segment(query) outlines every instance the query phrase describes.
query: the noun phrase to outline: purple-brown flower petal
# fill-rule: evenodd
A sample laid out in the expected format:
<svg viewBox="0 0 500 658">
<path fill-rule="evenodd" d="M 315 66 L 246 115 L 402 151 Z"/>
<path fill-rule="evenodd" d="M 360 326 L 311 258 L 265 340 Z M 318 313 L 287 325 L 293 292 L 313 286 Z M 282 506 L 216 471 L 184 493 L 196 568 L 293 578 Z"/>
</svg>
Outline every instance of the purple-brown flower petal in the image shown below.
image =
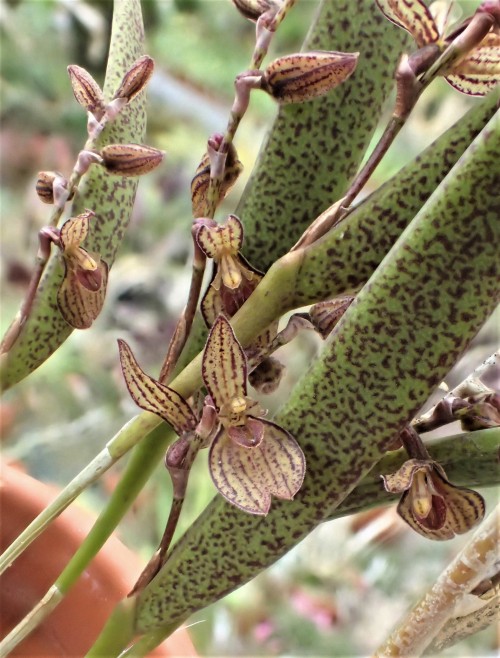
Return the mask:
<svg viewBox="0 0 500 658">
<path fill-rule="evenodd" d="M 85 211 L 85 212 L 75 217 L 68 219 L 62 226 L 60 230 L 60 245 L 62 250 L 65 251 L 74 247 L 79 247 L 86 238 L 89 230 L 89 221 L 95 214 L 91 211 Z"/>
<path fill-rule="evenodd" d="M 403 493 L 409 489 L 413 481 L 414 476 L 417 471 L 429 468 L 429 461 L 427 460 L 407 459 L 396 472 L 388 475 L 383 475 L 382 478 L 386 491 L 393 493 Z"/>
<path fill-rule="evenodd" d="M 124 98 L 129 102 L 133 100 L 145 87 L 153 73 L 154 67 L 154 62 L 152 58 L 147 55 L 144 55 L 136 60 L 125 74 L 113 98 Z"/>
<path fill-rule="evenodd" d="M 271 495 L 284 499 L 292 499 L 302 485 L 305 471 L 305 458 L 299 445 L 285 430 L 268 421 L 262 421 L 265 426 L 264 438 L 258 447 L 245 449 L 234 443 L 225 431 L 221 431 L 212 444 L 209 455 L 210 472 L 215 485 L 221 494 L 230 502 L 245 511 L 255 514 L 265 515 L 269 510 L 271 502 Z"/>
<path fill-rule="evenodd" d="M 88 235 L 90 219 L 95 215 L 92 211 L 87 211 L 66 221 L 61 228 L 59 234 L 59 244 L 65 267 L 65 274 L 57 295 L 58 306 L 65 320 L 74 328 L 83 329 L 90 327 L 101 311 L 105 298 L 108 274 L 108 265 L 97 256 L 92 255 L 80 246 Z"/>
<path fill-rule="evenodd" d="M 192 212 L 194 218 L 205 217 L 208 213 L 209 207 L 207 195 L 210 182 L 211 166 L 209 154 L 205 153 L 197 168 L 191 183 Z M 236 182 L 243 169 L 243 165 L 238 158 L 236 150 L 232 142 L 228 148 L 223 178 L 220 184 L 219 197 L 219 203 L 227 195 Z M 222 135 L 220 135 L 220 143 L 222 140 Z"/>
<path fill-rule="evenodd" d="M 153 413 L 159 416 L 172 426 L 176 433 L 180 435 L 185 432 L 192 430 L 196 427 L 197 421 L 195 416 L 189 405 L 179 393 L 148 376 L 140 367 L 134 357 L 130 348 L 126 342 L 120 339 L 118 341 L 122 369 L 126 384 L 132 398 L 140 408 Z"/>
<path fill-rule="evenodd" d="M 321 302 L 314 304 L 310 309 L 309 313 L 315 329 L 325 338 L 329 335 L 354 300 L 355 296 L 341 296 L 334 299 Z"/>
<path fill-rule="evenodd" d="M 264 435 L 264 425 L 262 421 L 247 417 L 245 425 L 233 426 L 229 426 L 227 430 L 228 435 L 233 442 L 243 448 L 255 448 L 262 442 Z"/>
<path fill-rule="evenodd" d="M 246 383 L 246 377 L 247 373 L 246 360 L 243 350 L 235 335 L 231 326 L 224 316 L 220 314 L 214 323 L 209 333 L 203 355 L 202 366 L 202 376 L 206 387 L 218 411 L 225 403 L 229 403 L 236 398 L 244 398 L 247 392 Z"/>
<path fill-rule="evenodd" d="M 230 215 L 224 224 L 212 226 L 201 225 L 197 232 L 196 237 L 199 246 L 206 255 L 217 263 L 217 272 L 210 284 L 217 289 L 223 284 L 231 290 L 238 289 L 243 279 L 251 280 L 254 275 L 253 271 L 245 266 L 245 261 L 238 256 L 243 242 L 243 228 L 238 218 L 234 215 Z"/>
<path fill-rule="evenodd" d="M 489 33 L 481 43 L 456 64 L 446 77 L 448 83 L 462 93 L 475 96 L 483 96 L 490 92 L 500 81 L 500 35 Z"/>
<path fill-rule="evenodd" d="M 124 176 L 139 176 L 150 172 L 160 165 L 164 158 L 165 152 L 149 146 L 138 144 L 109 144 L 101 149 L 102 164 L 108 173 Z"/>
<path fill-rule="evenodd" d="M 103 260 L 94 261 L 96 267 L 92 270 L 86 270 L 71 266 L 70 262 L 65 258 L 65 275 L 57 294 L 57 302 L 61 313 L 68 324 L 77 329 L 85 329 L 90 327 L 101 311 L 105 299 L 108 275 L 108 266 Z M 81 252 L 86 252 L 80 247 Z"/>
<path fill-rule="evenodd" d="M 88 112 L 92 113 L 99 122 L 105 112 L 105 106 L 103 94 L 100 87 L 87 70 L 75 65 L 71 65 L 67 68 L 75 98 L 80 105 Z"/>
<path fill-rule="evenodd" d="M 260 16 L 272 6 L 270 0 L 231 0 L 240 13 L 246 18 L 254 22 L 257 21 Z"/>
<path fill-rule="evenodd" d="M 462 487 L 454 486 L 442 478 L 438 489 L 439 495 L 432 495 L 432 504 L 431 511 L 425 519 L 416 517 L 413 509 L 410 490 L 405 493 L 398 506 L 397 510 L 401 517 L 418 533 L 430 539 L 437 540 L 445 540 L 452 539 L 455 535 L 467 532 L 484 517 L 485 509 L 484 500 L 480 494 L 475 491 Z M 439 477 L 434 474 L 434 481 Z"/>
<path fill-rule="evenodd" d="M 202 300 L 200 306 L 203 317 L 208 327 L 212 326 L 217 316 L 223 313 L 228 317 L 232 317 L 248 298 L 255 289 L 262 278 L 262 274 L 250 266 L 248 262 L 239 253 L 237 257 L 242 266 L 253 274 L 253 279 L 243 278 L 238 288 L 234 289 L 227 288 L 222 281 L 218 289 L 212 285 L 218 276 L 218 265 L 214 262 L 214 271 L 212 281 L 208 287 Z"/>
<path fill-rule="evenodd" d="M 224 224 L 212 227 L 201 225 L 197 232 L 196 237 L 198 244 L 207 256 L 214 259 L 219 259 L 223 253 L 234 255 L 240 250 L 243 242 L 243 229 L 241 223 L 237 217 L 230 214 L 227 220 Z"/>
<path fill-rule="evenodd" d="M 429 9 L 422 0 L 375 0 L 383 14 L 393 23 L 409 32 L 414 38 L 419 47 L 436 42 L 439 38 L 439 32 L 433 17 Z"/>
</svg>

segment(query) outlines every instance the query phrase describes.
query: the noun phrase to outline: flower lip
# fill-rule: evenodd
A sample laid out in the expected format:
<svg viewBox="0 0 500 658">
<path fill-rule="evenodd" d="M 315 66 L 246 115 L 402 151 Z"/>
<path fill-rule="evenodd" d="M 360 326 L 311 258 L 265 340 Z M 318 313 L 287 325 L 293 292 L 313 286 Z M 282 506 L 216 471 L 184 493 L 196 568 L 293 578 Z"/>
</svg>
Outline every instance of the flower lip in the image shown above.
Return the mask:
<svg viewBox="0 0 500 658">
<path fill-rule="evenodd" d="M 382 477 L 386 490 L 392 493 L 403 493 L 397 509 L 399 515 L 418 533 L 430 539 L 439 540 L 451 539 L 457 534 L 465 533 L 483 518 L 485 510 L 484 500 L 480 494 L 473 490 L 454 485 L 449 482 L 443 469 L 438 463 L 430 459 L 408 459 L 396 473 Z"/>
</svg>

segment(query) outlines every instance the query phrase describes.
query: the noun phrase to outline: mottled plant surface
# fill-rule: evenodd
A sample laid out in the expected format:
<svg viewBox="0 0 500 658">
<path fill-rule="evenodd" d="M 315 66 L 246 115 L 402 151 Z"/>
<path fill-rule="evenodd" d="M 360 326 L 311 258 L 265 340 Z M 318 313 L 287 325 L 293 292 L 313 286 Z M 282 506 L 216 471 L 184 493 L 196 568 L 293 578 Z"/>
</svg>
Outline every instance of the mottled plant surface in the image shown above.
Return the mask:
<svg viewBox="0 0 500 658">
<path fill-rule="evenodd" d="M 274 420 L 295 436 L 306 454 L 308 472 L 303 490 L 290 502 L 273 501 L 268 517 L 256 519 L 215 498 L 177 545 L 164 569 L 139 599 L 137 610 L 139 632 L 168 623 L 171 631 L 187 616 L 257 575 L 324 521 L 397 500 L 383 489 L 380 475 L 393 472 L 404 462 L 403 450 L 383 455 L 395 431 L 407 421 L 458 357 L 489 312 L 498 294 L 498 209 L 488 198 L 500 187 L 494 166 L 499 137 L 480 137 L 472 150 L 463 153 L 492 117 L 498 97 L 490 96 L 358 207 L 339 226 L 313 246 L 277 261 L 253 296 L 232 321 L 237 336 L 244 346 L 284 311 L 368 284 L 332 336 L 322 357 L 299 384 L 289 403 Z M 344 0 L 325 0 L 305 47 L 361 51 L 356 76 L 321 100 L 281 109 L 238 212 L 245 228 L 245 252 L 254 265 L 266 268 L 285 253 L 315 216 L 345 192 L 366 150 L 393 84 L 393 70 L 402 51 L 412 47 L 410 37 L 387 22 L 370 0 L 353 4 Z M 102 479 L 108 501 L 101 520 L 113 526 L 154 470 L 172 437 L 164 423 L 144 412 L 118 431 L 123 441 L 116 454 L 137 445 L 120 482 Z M 498 429 L 452 438 L 429 449 L 433 458 L 440 460 L 454 484 L 489 486 L 498 480 L 494 457 L 498 444 Z M 120 240 L 129 216 L 121 210 L 133 202 L 133 189 L 113 186 L 121 180 L 93 172 L 88 180 L 100 188 L 100 198 L 75 204 L 72 214 L 91 206 L 98 219 L 90 247 L 112 263 L 117 246 L 109 230 Z M 50 286 L 55 290 L 63 272 L 60 263 L 52 262 L 35 313 L 41 332 L 29 326 L 17 353 L 26 370 L 8 369 L 8 386 L 46 358 L 32 347 L 38 339 L 57 346 L 70 333 L 67 325 L 54 326 L 55 301 Z M 155 235 L 154 212 L 148 204 L 147 230 L 132 238 L 147 248 L 146 267 L 155 271 L 156 294 L 165 295 L 160 279 L 170 288 L 173 277 L 165 272 L 165 243 L 172 240 L 170 220 L 178 209 L 170 197 L 165 205 L 166 187 L 189 188 L 170 161 L 171 170 L 157 191 L 162 204 Z M 83 381 L 104 408 L 101 383 L 118 375 L 105 323 L 78 337 L 91 343 L 90 357 L 99 367 L 88 369 L 88 353 L 79 356 L 84 374 L 73 385 L 81 391 Z M 131 60 L 142 52 L 139 41 L 127 42 L 128 30 L 139 36 L 143 28 L 123 12 L 116 17 L 126 25 L 114 35 L 115 76 L 107 76 L 106 91 L 110 96 Z M 89 433 L 90 410 L 78 432 L 58 418 L 56 426 L 73 467 L 77 442 L 98 450 L 114 430 L 92 419 Z M 173 387 L 187 398 L 201 386 L 201 359 L 192 357 L 204 347 L 205 328 L 193 337 L 179 364 Z M 150 481 L 155 493 L 137 500 L 137 514 L 154 516 L 163 522 L 168 505 L 165 472 Z M 162 323 L 157 313 L 127 332 L 135 350 L 148 346 L 159 360 L 165 344 L 150 326 Z M 206 486 L 206 463 L 199 462 L 189 481 L 199 510 L 214 490 Z M 106 142 L 143 141 L 124 124 L 124 132 L 106 137 Z M 113 379 L 113 411 L 129 419 L 130 408 L 120 399 Z M 103 212 L 104 221 L 92 202 L 112 206 L 115 193 L 120 216 Z M 162 115 L 168 152 L 179 134 Z M 144 115 L 134 104 L 128 117 L 142 130 Z M 178 66 L 176 57 L 156 58 L 159 70 Z M 140 281 L 127 271 L 128 261 L 120 275 L 128 275 L 145 300 Z M 194 12 L 183 14 L 192 40 Z M 200 151 L 191 136 L 183 155 Z M 60 379 L 66 384 L 74 373 L 69 365 Z M 69 392 L 53 396 L 62 408 Z M 433 191 L 462 157 L 458 165 L 431 198 Z M 155 532 L 148 525 L 146 541 L 155 542 Z M 206 30 L 217 23 L 205 12 Z M 178 213 L 180 221 L 190 221 L 190 211 Z M 305 345 L 299 341 L 290 347 L 298 352 Z M 110 326 L 124 326 L 113 315 Z M 89 393 L 82 394 L 82 407 L 88 404 Z M 85 544 L 97 550 L 90 534 Z M 121 12 L 125 0 L 115 0 Z M 64 348 L 57 357 L 67 360 Z M 244 147 L 240 153 L 248 168 Z M 140 2 L 131 0 L 135 12 Z M 132 532 L 135 543 L 141 532 Z"/>
<path fill-rule="evenodd" d="M 392 245 L 472 141 L 496 112 L 498 93 L 493 93 L 477 104 L 461 119 L 411 162 L 365 200 L 338 226 L 304 253 L 288 257 L 286 263 L 280 261 L 270 271 L 261 288 L 265 288 L 260 301 L 259 325 L 246 334 L 250 326 L 247 321 L 240 324 L 246 335 L 237 334 L 244 343 L 250 342 L 265 325 L 287 310 L 355 289 L 367 281 Z M 206 335 L 206 330 L 200 318 L 178 364 L 178 372 L 202 349 Z M 274 295 L 272 304 L 267 303 L 266 297 L 273 292 L 275 275 L 282 283 L 278 295 Z"/>
<path fill-rule="evenodd" d="M 57 302 L 57 292 L 63 278 L 64 268 L 57 254 L 53 254 L 42 279 L 30 317 L 2 367 L 2 388 L 8 388 L 37 368 L 65 341 L 72 331 L 60 313 Z M 111 265 L 129 222 L 137 188 L 137 179 L 109 175 L 100 167 L 92 167 L 79 189 L 71 208 L 71 215 L 75 216 L 88 208 L 95 212 L 86 246 L 89 252 L 98 252 L 104 261 Z M 128 2 L 119 0 L 116 5 L 104 91 L 107 100 L 112 97 L 128 67 L 143 53 L 144 34 L 139 0 Z M 142 142 L 146 124 L 145 99 L 143 94 L 123 110 L 118 117 L 101 135 L 100 146 L 109 143 Z M 82 123 L 86 122 L 85 113 L 82 109 Z M 68 94 L 71 88 L 68 80 Z"/>
<path fill-rule="evenodd" d="M 309 464 L 304 485 L 294 501 L 274 504 L 266 519 L 245 516 L 216 498 L 175 547 L 165 566 L 140 597 L 137 608 L 137 630 L 145 632 L 166 622 L 173 628 L 193 612 L 250 579 L 306 536 L 317 524 L 327 518 L 387 449 L 393 436 L 418 409 L 464 349 L 498 302 L 499 228 L 497 218 L 500 207 L 494 191 L 500 185 L 498 169 L 493 167 L 500 144 L 500 137 L 494 117 L 413 220 L 371 278 L 332 335 L 327 349 L 301 382 L 277 419 L 299 440 Z"/>
<path fill-rule="evenodd" d="M 292 246 L 315 217 L 345 192 L 361 161 L 380 117 L 383 105 L 393 86 L 393 73 L 403 48 L 410 43 L 409 37 L 389 23 L 371 0 L 359 0 L 354 11 L 350 0 L 324 0 L 304 45 L 303 50 L 334 50 L 348 52 L 360 52 L 357 68 L 351 78 L 325 97 L 304 104 L 281 107 L 237 212 L 244 222 L 245 230 L 244 255 L 259 269 L 265 270 Z"/>
</svg>

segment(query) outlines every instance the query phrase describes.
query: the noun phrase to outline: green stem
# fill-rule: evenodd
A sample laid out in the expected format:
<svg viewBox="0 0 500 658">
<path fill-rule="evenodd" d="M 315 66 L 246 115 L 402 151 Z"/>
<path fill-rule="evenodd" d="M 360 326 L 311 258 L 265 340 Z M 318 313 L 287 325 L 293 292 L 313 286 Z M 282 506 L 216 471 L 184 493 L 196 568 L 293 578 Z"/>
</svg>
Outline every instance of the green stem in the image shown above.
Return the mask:
<svg viewBox="0 0 500 658">
<path fill-rule="evenodd" d="M 64 595 L 53 585 L 36 606 L 0 643 L 0 655 L 6 656 L 36 628 L 57 606 L 62 600 Z"/>
<path fill-rule="evenodd" d="M 118 658 L 143 658 L 147 656 L 168 637 L 176 630 L 173 628 L 168 631 L 157 631 L 144 635 L 136 642 L 122 653 Z"/>
<path fill-rule="evenodd" d="M 162 423 L 161 419 L 150 413 L 145 412 L 135 417 L 120 430 L 107 445 L 56 497 L 53 502 L 42 511 L 0 557 L 0 574 L 37 538 L 46 527 L 74 501 L 79 494 L 95 481 L 134 446 Z M 166 444 L 161 442 L 164 450 Z"/>
<path fill-rule="evenodd" d="M 107 621 L 100 635 L 90 650 L 86 655 L 86 658 L 109 658 L 121 655 L 133 638 L 133 620 L 134 610 L 130 599 L 124 599 L 115 609 Z"/>
<path fill-rule="evenodd" d="M 106 507 L 100 515 L 86 538 L 55 582 L 32 612 L 18 624 L 4 641 L 11 651 L 54 610 L 85 570 L 115 529 L 136 498 L 142 488 L 146 483 L 163 452 L 170 436 L 162 425 L 148 435 L 134 453 L 120 481 L 114 491 Z M 30 541 L 22 543 L 22 549 L 26 548 Z"/>
</svg>

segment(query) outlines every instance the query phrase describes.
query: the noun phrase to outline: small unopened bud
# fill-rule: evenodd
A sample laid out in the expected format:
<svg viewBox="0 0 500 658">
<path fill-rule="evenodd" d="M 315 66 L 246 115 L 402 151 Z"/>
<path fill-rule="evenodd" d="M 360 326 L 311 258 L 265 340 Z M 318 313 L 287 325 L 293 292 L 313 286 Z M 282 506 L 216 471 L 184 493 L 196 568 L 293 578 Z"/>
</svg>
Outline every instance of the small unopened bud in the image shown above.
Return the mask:
<svg viewBox="0 0 500 658">
<path fill-rule="evenodd" d="M 246 18 L 254 22 L 265 12 L 276 3 L 269 0 L 231 0 L 240 13 Z"/>
<path fill-rule="evenodd" d="M 135 61 L 130 68 L 125 74 L 118 89 L 114 94 L 113 99 L 124 98 L 129 102 L 139 94 L 144 89 L 152 74 L 154 69 L 154 60 L 146 54 Z"/>
<path fill-rule="evenodd" d="M 207 193 L 210 181 L 211 171 L 211 166 L 209 154 L 205 153 L 202 158 L 191 183 L 192 212 L 194 218 L 207 216 Z M 228 193 L 235 183 L 243 169 L 243 165 L 238 158 L 236 150 L 233 144 L 229 144 L 225 165 L 224 174 L 220 190 L 220 199 L 222 200 Z M 219 147 L 222 140 L 222 136 L 216 136 Z"/>
<path fill-rule="evenodd" d="M 249 375 L 249 383 L 259 392 L 265 394 L 269 394 L 275 391 L 278 387 L 285 369 L 284 365 L 274 357 L 266 357 Z"/>
<path fill-rule="evenodd" d="M 100 154 L 102 158 L 102 164 L 109 173 L 117 174 L 123 176 L 137 176 L 145 174 L 153 170 L 162 162 L 165 152 L 148 146 L 136 144 L 112 144 L 102 148 Z"/>
<path fill-rule="evenodd" d="M 49 204 L 53 204 L 63 190 L 67 190 L 68 182 L 60 173 L 52 171 L 44 171 L 39 172 L 36 184 L 36 191 L 38 196 L 43 203 Z M 72 195 L 67 197 L 67 199 L 71 199 Z"/>
<path fill-rule="evenodd" d="M 265 70 L 261 87 L 281 103 L 301 103 L 323 95 L 344 81 L 352 74 L 356 67 L 359 53 L 346 53 L 330 51 L 313 51 L 313 52 L 293 54 L 281 57 L 272 62 Z"/>
<path fill-rule="evenodd" d="M 331 300 L 317 303 L 310 308 L 309 314 L 312 322 L 316 330 L 325 338 L 329 335 L 341 318 L 354 299 L 354 296 L 342 296 Z"/>
<path fill-rule="evenodd" d="M 67 68 L 75 98 L 82 107 L 93 115 L 99 122 L 105 112 L 105 105 L 102 90 L 90 74 L 83 68 L 76 65 L 71 65 Z"/>
</svg>

